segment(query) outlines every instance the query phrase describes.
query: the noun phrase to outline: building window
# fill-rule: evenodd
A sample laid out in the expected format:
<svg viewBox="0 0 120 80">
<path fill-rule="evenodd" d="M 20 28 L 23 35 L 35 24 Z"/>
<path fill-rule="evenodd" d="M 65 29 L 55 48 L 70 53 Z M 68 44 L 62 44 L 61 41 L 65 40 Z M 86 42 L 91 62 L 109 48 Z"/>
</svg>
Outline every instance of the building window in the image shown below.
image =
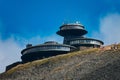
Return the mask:
<svg viewBox="0 0 120 80">
<path fill-rule="evenodd" d="M 74 41 L 70 41 L 71 46 L 73 44 L 94 44 L 101 45 L 101 43 L 97 41 L 93 40 L 72 40 Z"/>
</svg>

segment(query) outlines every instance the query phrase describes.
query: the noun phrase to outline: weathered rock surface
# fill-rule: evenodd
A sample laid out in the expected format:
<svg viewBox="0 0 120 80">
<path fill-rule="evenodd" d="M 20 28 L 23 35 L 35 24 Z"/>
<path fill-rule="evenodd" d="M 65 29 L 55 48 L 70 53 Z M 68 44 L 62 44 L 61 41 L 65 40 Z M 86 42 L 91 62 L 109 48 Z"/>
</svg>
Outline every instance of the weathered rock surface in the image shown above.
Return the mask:
<svg viewBox="0 0 120 80">
<path fill-rule="evenodd" d="M 17 66 L 9 70 L 8 71 L 1 74 L 0 75 L 0 80 L 120 80 L 120 49 L 114 50 L 111 49 L 107 50 L 96 49 L 94 48 L 95 49 L 90 49 L 82 51 L 78 51 L 67 54 L 56 56 L 49 58 L 44 59 L 31 62 L 24 64 L 17 65 Z"/>
</svg>

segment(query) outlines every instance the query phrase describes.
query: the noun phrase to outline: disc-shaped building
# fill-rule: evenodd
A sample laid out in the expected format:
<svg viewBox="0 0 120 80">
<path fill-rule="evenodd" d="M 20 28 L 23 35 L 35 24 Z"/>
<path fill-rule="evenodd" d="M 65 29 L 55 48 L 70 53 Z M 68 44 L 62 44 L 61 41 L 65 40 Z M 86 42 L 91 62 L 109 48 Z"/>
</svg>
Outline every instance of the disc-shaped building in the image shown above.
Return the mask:
<svg viewBox="0 0 120 80">
<path fill-rule="evenodd" d="M 57 34 L 64 37 L 64 39 L 63 44 L 60 44 L 54 41 L 50 41 L 46 42 L 43 44 L 32 46 L 32 44 L 28 44 L 25 49 L 24 48 L 21 52 L 22 55 L 21 58 L 23 62 L 27 62 L 39 59 L 46 57 L 53 56 L 60 54 L 62 54 L 67 53 L 71 51 L 78 50 L 78 49 L 81 50 L 86 48 L 90 48 L 99 47 L 104 44 L 103 43 L 103 42 L 99 40 L 91 38 L 88 38 L 84 36 L 84 35 L 88 33 L 85 29 L 84 26 L 77 22 L 76 23 L 72 23 L 64 24 L 61 26 L 60 25 L 60 29 L 61 30 L 57 31 Z"/>
<path fill-rule="evenodd" d="M 35 60 L 41 59 L 45 57 L 55 56 L 55 55 L 67 53 L 71 51 L 72 50 L 77 49 L 73 46 L 72 46 L 64 44 L 60 44 L 54 41 L 49 41 L 47 42 L 46 42 L 43 44 L 32 46 L 32 44 L 28 44 L 26 45 L 26 49 L 22 50 L 21 54 L 22 52 L 22 54 L 21 58 L 23 62 L 27 62 Z"/>
<path fill-rule="evenodd" d="M 84 47 L 85 48 L 95 47 L 99 47 L 104 44 L 103 43 L 103 42 L 99 40 L 91 38 L 86 38 L 84 35 L 88 33 L 85 29 L 83 25 L 82 25 L 77 22 L 75 23 L 63 24 L 60 28 L 60 30 L 56 33 L 59 35 L 64 37 L 64 39 L 63 44 L 72 45 L 70 46 L 75 46 L 75 47 L 80 49 Z"/>
</svg>

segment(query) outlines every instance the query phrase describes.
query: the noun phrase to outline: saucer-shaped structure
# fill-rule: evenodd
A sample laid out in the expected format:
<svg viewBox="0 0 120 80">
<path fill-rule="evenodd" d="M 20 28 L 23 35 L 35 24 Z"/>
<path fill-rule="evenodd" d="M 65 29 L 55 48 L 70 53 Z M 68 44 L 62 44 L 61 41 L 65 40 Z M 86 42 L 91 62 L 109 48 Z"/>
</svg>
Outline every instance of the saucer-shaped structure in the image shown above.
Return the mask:
<svg viewBox="0 0 120 80">
<path fill-rule="evenodd" d="M 83 36 L 88 33 L 85 29 L 83 25 L 77 22 L 76 23 L 72 23 L 64 24 L 61 26 L 59 31 L 57 31 L 57 34 L 64 37 L 64 39 L 63 43 L 69 45 L 74 46 L 80 49 L 82 47 L 88 47 L 86 48 L 91 47 L 99 47 L 104 44 L 101 40 L 94 39 L 85 37 Z"/>
<path fill-rule="evenodd" d="M 59 35 L 64 36 L 62 37 L 66 36 L 70 36 L 75 35 L 76 36 L 80 36 L 84 35 L 88 33 L 84 28 L 84 26 L 78 23 L 71 23 L 67 24 L 63 24 L 60 28 L 60 30 L 56 33 Z"/>
<path fill-rule="evenodd" d="M 27 45 L 26 48 L 21 51 L 22 56 L 21 57 L 21 58 L 23 62 L 27 62 L 35 60 L 45 58 L 43 57 L 47 58 L 45 57 L 55 56 L 55 55 L 67 53 L 73 50 L 78 50 L 78 49 L 82 50 L 84 47 L 87 48 L 99 47 L 104 44 L 101 40 L 99 40 L 91 38 L 84 37 L 84 35 L 88 33 L 86 29 L 85 31 L 85 27 L 81 24 L 77 22 L 76 23 L 72 23 L 64 24 L 61 26 L 60 25 L 60 30 L 57 31 L 57 34 L 64 37 L 64 39 L 63 44 L 60 44 L 54 41 L 50 41 L 46 42 L 43 44 L 33 46 L 30 44 Z"/>
<path fill-rule="evenodd" d="M 23 62 L 27 62 L 35 60 L 44 58 L 45 57 L 56 56 L 54 55 L 62 54 L 70 52 L 70 51 L 75 49 L 75 47 L 69 45 L 61 44 L 58 43 L 53 41 L 49 41 L 47 42 L 46 42 L 43 44 L 38 45 L 34 46 L 33 46 L 30 44 L 27 45 L 25 49 L 21 51 L 22 56 L 21 57 L 21 58 Z"/>
<path fill-rule="evenodd" d="M 84 46 L 82 47 L 98 47 L 98 49 L 101 45 L 105 44 L 100 40 L 99 40 L 91 38 L 78 38 L 74 39 L 71 39 L 70 41 L 70 45 L 78 47 L 80 46 L 80 47 Z"/>
</svg>

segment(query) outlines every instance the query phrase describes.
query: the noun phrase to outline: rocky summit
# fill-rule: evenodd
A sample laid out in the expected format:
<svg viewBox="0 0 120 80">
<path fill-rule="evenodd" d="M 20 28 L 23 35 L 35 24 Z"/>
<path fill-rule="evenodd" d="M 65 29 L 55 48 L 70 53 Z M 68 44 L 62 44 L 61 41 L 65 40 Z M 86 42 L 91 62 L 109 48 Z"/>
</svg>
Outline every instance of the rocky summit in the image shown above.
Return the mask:
<svg viewBox="0 0 120 80">
<path fill-rule="evenodd" d="M 116 49 L 111 46 L 107 46 L 102 48 L 93 48 L 80 51 L 77 51 L 66 54 L 64 54 L 43 59 L 30 62 L 24 64 L 20 64 L 5 72 L 0 74 L 0 80 L 120 80 L 120 45 L 118 44 Z"/>
</svg>

